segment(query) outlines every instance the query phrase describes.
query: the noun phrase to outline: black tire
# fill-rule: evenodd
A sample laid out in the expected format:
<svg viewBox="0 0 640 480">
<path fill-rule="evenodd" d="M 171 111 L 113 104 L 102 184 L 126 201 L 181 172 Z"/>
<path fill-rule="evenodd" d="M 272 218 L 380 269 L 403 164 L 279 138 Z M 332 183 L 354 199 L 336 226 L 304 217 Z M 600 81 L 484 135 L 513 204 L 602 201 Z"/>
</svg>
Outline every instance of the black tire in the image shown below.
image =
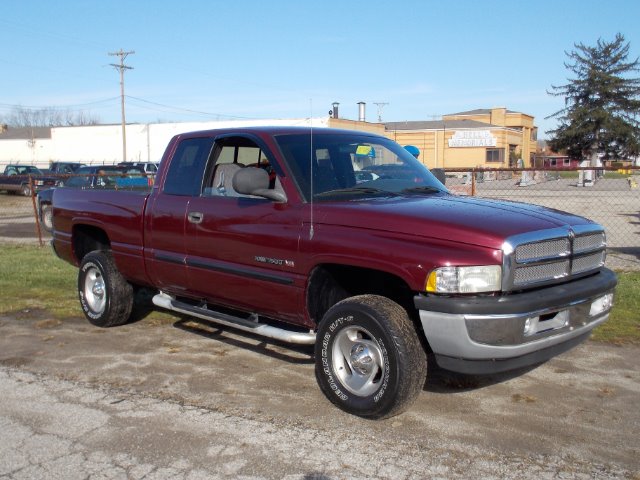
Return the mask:
<svg viewBox="0 0 640 480">
<path fill-rule="evenodd" d="M 401 413 L 412 403 L 424 386 L 427 370 L 427 359 L 414 325 L 403 308 L 388 298 L 374 295 L 363 295 L 345 299 L 329 309 L 318 326 L 317 339 L 315 347 L 316 377 L 320 388 L 330 401 L 348 413 L 369 418 L 387 418 Z"/>
<path fill-rule="evenodd" d="M 51 205 L 47 204 L 43 204 L 41 208 L 41 224 L 46 232 L 52 232 L 53 228 L 53 224 L 52 223 L 53 219 L 52 214 L 52 209 Z"/>
<path fill-rule="evenodd" d="M 31 188 L 29 184 L 22 184 L 20 188 L 20 194 L 26 197 L 31 197 L 32 195 L 32 193 Z"/>
<path fill-rule="evenodd" d="M 98 327 L 110 327 L 122 325 L 128 322 L 132 311 L 134 294 L 132 285 L 127 282 L 117 269 L 111 253 L 107 251 L 92 251 L 85 256 L 81 263 L 78 276 L 78 290 L 80 303 L 83 311 L 89 322 Z"/>
</svg>

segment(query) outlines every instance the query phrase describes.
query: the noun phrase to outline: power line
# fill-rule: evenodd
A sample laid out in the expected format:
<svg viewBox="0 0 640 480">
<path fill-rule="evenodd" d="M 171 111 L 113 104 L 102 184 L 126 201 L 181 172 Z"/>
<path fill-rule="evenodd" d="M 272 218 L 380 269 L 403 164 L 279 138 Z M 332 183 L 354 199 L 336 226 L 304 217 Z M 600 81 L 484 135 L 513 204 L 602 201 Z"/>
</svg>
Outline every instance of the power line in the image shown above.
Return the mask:
<svg viewBox="0 0 640 480">
<path fill-rule="evenodd" d="M 123 155 L 123 162 L 127 160 L 126 155 L 126 130 L 125 107 L 124 80 L 124 74 L 125 70 L 131 70 L 133 67 L 125 65 L 124 62 L 128 55 L 136 53 L 133 51 L 124 51 L 121 49 L 117 52 L 109 52 L 109 56 L 118 56 L 120 60 L 120 64 L 109 64 L 119 71 L 120 75 L 121 101 L 121 113 L 122 133 Z"/>
<path fill-rule="evenodd" d="M 141 102 L 162 107 L 176 111 L 179 111 L 214 117 L 223 117 L 237 119 L 252 119 L 256 117 L 245 117 L 225 114 L 208 112 L 201 111 L 168 105 L 160 103 L 147 100 L 137 97 L 126 95 L 126 98 L 132 99 Z"/>
</svg>

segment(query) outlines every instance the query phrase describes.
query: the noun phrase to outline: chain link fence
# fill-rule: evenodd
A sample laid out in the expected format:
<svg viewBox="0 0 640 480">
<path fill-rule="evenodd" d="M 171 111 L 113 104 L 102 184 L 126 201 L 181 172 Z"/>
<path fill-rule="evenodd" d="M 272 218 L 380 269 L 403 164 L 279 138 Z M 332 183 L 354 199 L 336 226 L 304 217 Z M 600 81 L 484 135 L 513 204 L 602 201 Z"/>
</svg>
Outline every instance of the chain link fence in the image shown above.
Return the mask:
<svg viewBox="0 0 640 480">
<path fill-rule="evenodd" d="M 446 185 L 453 194 L 528 203 L 566 211 L 589 218 L 603 225 L 607 229 L 609 254 L 607 262 L 612 268 L 640 270 L 640 167 L 624 169 L 592 169 L 588 168 L 543 170 L 537 169 L 445 169 Z M 37 198 L 33 195 L 22 196 L 47 186 L 35 185 L 43 178 L 26 176 L 29 192 L 26 188 L 3 191 L 3 184 L 9 179 L 0 175 L 0 241 L 19 242 L 46 243 L 51 236 L 40 224 L 38 217 Z M 142 174 L 133 176 L 121 175 L 87 175 L 84 181 L 90 183 L 80 188 L 142 188 L 151 183 L 153 177 Z M 66 175 L 46 175 L 47 179 L 54 176 L 56 182 L 67 182 L 74 176 Z M 141 176 L 145 185 L 139 185 Z"/>
<path fill-rule="evenodd" d="M 446 170 L 446 185 L 453 193 L 484 198 L 514 201 L 539 205 L 565 211 L 586 217 L 606 227 L 609 252 L 608 264 L 614 268 L 629 269 L 640 269 L 640 167 L 631 167 L 626 169 L 590 168 L 554 169 L 543 170 L 537 169 L 450 169 Z"/>
<path fill-rule="evenodd" d="M 61 187 L 90 189 L 137 190 L 148 191 L 153 184 L 155 175 L 144 173 L 138 170 L 127 172 L 114 170 L 107 166 L 93 174 L 0 175 L 0 242 L 19 243 L 34 243 L 43 246 L 51 239 L 49 224 L 46 217 L 47 206 L 50 206 L 52 189 Z"/>
</svg>

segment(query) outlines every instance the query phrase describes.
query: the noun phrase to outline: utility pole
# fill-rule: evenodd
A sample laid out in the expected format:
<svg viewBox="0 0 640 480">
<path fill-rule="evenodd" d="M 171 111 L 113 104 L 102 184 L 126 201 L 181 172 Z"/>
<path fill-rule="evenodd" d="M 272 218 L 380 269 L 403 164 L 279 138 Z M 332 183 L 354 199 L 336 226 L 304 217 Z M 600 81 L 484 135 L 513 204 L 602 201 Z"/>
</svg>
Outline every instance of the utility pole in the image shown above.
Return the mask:
<svg viewBox="0 0 640 480">
<path fill-rule="evenodd" d="M 382 123 L 382 114 L 383 108 L 390 104 L 387 102 L 373 102 L 377 107 L 378 118 L 378 122 L 381 123 Z"/>
<path fill-rule="evenodd" d="M 121 103 L 121 114 L 122 134 L 123 162 L 127 160 L 126 155 L 126 130 L 125 107 L 124 84 L 124 74 L 125 70 L 134 68 L 124 64 L 124 61 L 128 55 L 136 53 L 133 51 L 124 51 L 121 49 L 117 52 L 109 52 L 109 56 L 118 56 L 120 59 L 120 64 L 109 64 L 120 72 Z"/>
</svg>

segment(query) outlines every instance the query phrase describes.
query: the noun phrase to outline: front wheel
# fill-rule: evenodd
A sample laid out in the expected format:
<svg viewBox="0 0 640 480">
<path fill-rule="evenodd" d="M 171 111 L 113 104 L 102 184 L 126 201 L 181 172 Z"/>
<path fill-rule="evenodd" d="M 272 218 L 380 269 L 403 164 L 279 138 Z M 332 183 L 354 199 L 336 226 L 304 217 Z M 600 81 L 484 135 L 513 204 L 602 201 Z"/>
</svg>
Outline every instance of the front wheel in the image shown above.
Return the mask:
<svg viewBox="0 0 640 480">
<path fill-rule="evenodd" d="M 20 190 L 21 195 L 25 196 L 26 197 L 30 197 L 32 196 L 32 192 L 31 188 L 29 184 L 22 184 Z"/>
<path fill-rule="evenodd" d="M 320 388 L 330 401 L 346 412 L 367 418 L 387 418 L 398 414 L 408 407 L 423 388 L 426 378 L 426 356 L 414 326 L 403 307 L 387 298 L 374 295 L 362 295 L 343 300 L 329 309 L 319 324 L 315 349 L 316 377 Z"/>
<path fill-rule="evenodd" d="M 80 266 L 78 277 L 78 288 L 80 303 L 86 318 L 94 325 L 101 327 L 109 327 L 122 325 L 128 322 L 132 311 L 134 294 L 132 285 L 127 282 L 117 269 L 111 253 L 106 251 L 94 251 L 87 254 L 83 259 Z"/>
</svg>

